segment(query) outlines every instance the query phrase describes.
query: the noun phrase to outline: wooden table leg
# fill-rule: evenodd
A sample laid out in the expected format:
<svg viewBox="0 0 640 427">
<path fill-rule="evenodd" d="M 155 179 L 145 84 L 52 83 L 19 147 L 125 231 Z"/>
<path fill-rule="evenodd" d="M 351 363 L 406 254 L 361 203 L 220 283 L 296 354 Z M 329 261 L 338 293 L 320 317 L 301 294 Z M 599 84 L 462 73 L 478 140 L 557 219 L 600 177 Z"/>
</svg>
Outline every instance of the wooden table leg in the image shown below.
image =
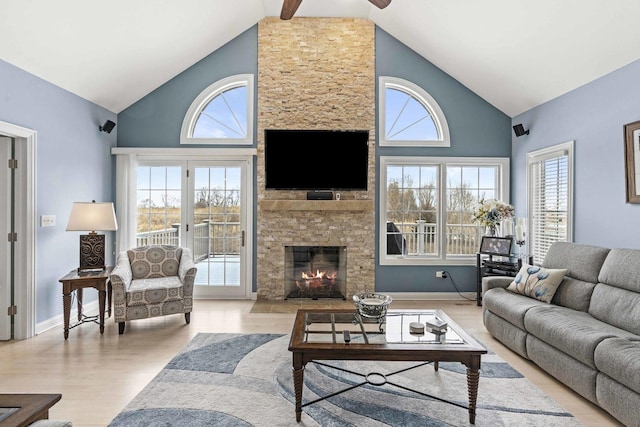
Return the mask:
<svg viewBox="0 0 640 427">
<path fill-rule="evenodd" d="M 107 285 L 107 300 L 108 298 L 107 305 L 108 317 L 111 317 L 112 311 L 112 284 L 110 280 L 108 280 Z"/>
<path fill-rule="evenodd" d="M 106 292 L 103 290 L 98 292 L 99 294 L 99 316 L 100 334 L 104 333 L 105 308 L 105 302 Z"/>
<path fill-rule="evenodd" d="M 63 293 L 63 300 L 64 322 L 64 340 L 68 339 L 69 333 L 70 312 L 71 306 L 71 292 L 64 290 Z"/>
<path fill-rule="evenodd" d="M 83 293 L 83 289 L 79 287 L 76 291 L 77 299 L 77 315 L 78 321 L 82 321 L 82 309 Z"/>
<path fill-rule="evenodd" d="M 475 424 L 476 407 L 478 390 L 479 380 L 480 357 L 478 356 L 473 358 L 472 359 L 472 363 L 467 368 L 468 399 L 469 401 L 469 421 L 471 424 Z"/>
<path fill-rule="evenodd" d="M 299 422 L 301 421 L 302 408 L 302 392 L 303 386 L 304 366 L 302 362 L 302 355 L 299 353 L 293 353 L 293 375 L 294 385 L 295 403 L 296 421 Z"/>
</svg>

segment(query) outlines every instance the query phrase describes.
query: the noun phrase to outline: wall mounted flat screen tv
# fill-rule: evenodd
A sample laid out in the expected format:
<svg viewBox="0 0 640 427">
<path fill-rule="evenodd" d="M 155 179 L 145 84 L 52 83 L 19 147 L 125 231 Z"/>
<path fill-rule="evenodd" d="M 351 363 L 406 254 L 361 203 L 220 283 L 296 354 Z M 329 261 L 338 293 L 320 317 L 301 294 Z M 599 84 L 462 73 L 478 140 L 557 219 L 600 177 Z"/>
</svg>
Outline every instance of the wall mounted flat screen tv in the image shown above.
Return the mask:
<svg viewBox="0 0 640 427">
<path fill-rule="evenodd" d="M 365 130 L 342 131 L 326 130 L 265 130 L 265 188 L 273 190 L 367 190 L 368 178 L 368 148 L 369 132 Z"/>
</svg>

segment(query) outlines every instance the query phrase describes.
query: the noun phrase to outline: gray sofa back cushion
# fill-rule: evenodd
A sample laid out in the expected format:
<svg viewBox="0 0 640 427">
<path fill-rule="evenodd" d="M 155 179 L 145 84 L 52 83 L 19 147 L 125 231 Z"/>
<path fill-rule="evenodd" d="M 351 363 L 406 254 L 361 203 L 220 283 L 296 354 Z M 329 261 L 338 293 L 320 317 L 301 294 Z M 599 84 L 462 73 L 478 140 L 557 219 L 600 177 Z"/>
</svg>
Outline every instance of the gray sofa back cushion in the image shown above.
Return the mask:
<svg viewBox="0 0 640 427">
<path fill-rule="evenodd" d="M 543 267 L 556 269 L 561 268 L 568 269 L 567 276 L 586 282 L 597 283 L 600 270 L 611 249 L 606 248 L 565 242 L 555 242 L 551 246 L 542 264 Z"/>
<path fill-rule="evenodd" d="M 606 323 L 636 334 L 640 336 L 640 294 L 605 284 L 601 283 L 596 285 L 593 293 L 589 309 L 589 313 L 595 318 Z"/>
<path fill-rule="evenodd" d="M 612 249 L 608 255 L 600 271 L 598 281 L 613 286 L 631 291 L 640 293 L 640 275 L 638 275 L 638 266 L 640 266 L 640 250 L 628 249 Z"/>
<path fill-rule="evenodd" d="M 565 307 L 584 312 L 588 311 L 593 291 L 596 285 L 595 283 L 587 282 L 566 276 L 565 277 L 553 297 L 551 303 L 556 305 Z"/>
</svg>

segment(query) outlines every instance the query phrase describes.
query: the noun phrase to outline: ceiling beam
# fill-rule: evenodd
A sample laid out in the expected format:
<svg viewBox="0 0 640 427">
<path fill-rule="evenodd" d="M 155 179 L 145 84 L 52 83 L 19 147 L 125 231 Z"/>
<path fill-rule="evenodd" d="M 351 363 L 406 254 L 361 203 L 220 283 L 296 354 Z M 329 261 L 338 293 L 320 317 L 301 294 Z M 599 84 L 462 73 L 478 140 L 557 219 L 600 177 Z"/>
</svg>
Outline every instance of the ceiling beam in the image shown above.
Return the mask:
<svg viewBox="0 0 640 427">
<path fill-rule="evenodd" d="M 281 20 L 290 20 L 294 15 L 300 4 L 302 0 L 284 0 L 280 16 Z"/>
</svg>

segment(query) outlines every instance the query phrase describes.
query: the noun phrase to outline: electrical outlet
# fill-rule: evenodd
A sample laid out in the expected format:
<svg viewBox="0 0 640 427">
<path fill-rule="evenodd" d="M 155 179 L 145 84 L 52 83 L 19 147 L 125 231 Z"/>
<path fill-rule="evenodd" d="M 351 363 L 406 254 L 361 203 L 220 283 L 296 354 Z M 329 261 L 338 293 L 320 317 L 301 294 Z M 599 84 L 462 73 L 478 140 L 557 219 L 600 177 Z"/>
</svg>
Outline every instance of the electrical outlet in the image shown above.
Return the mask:
<svg viewBox="0 0 640 427">
<path fill-rule="evenodd" d="M 446 278 L 446 275 L 444 271 L 436 271 L 436 278 Z"/>
<path fill-rule="evenodd" d="M 41 215 L 41 227 L 51 227 L 56 225 L 56 216 L 54 215 Z"/>
</svg>

